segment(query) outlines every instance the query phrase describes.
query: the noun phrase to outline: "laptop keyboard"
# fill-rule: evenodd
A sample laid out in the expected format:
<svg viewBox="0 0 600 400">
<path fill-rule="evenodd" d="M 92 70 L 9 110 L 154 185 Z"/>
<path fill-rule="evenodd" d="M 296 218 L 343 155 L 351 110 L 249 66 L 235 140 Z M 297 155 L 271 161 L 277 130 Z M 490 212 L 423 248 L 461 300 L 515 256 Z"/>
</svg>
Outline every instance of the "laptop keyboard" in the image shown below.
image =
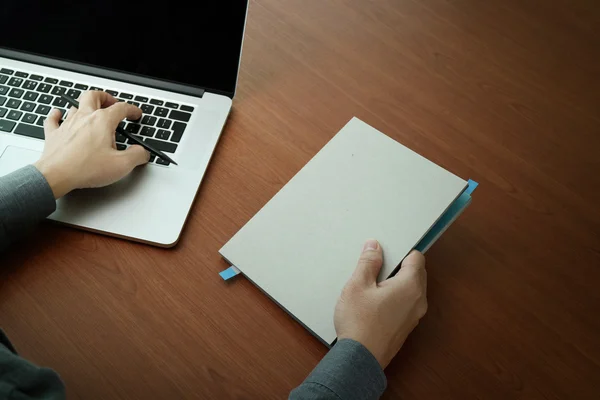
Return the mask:
<svg viewBox="0 0 600 400">
<path fill-rule="evenodd" d="M 105 91 L 119 100 L 141 107 L 143 114 L 138 121 L 123 120 L 119 126 L 139 139 L 166 153 L 175 153 L 195 107 L 148 97 L 82 84 L 5 68 L 0 68 L 0 131 L 44 140 L 43 122 L 52 109 L 57 108 L 66 116 L 68 105 L 59 95 L 63 94 L 76 99 L 86 90 L 94 90 Z M 116 145 L 118 150 L 125 150 L 132 142 L 122 134 L 116 133 Z M 170 164 L 152 155 L 150 162 L 162 165 Z"/>
</svg>

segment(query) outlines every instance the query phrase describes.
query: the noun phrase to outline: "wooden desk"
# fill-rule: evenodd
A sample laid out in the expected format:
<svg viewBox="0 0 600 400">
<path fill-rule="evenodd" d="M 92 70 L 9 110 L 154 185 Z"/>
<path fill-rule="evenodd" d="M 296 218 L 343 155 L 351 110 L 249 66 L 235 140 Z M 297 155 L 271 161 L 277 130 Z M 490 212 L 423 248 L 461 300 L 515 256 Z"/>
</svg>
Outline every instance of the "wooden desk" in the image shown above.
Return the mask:
<svg viewBox="0 0 600 400">
<path fill-rule="evenodd" d="M 308 374 L 327 349 L 243 278 L 226 285 L 216 274 L 227 266 L 216 251 L 296 173 L 352 116 L 357 116 L 458 175 L 481 182 L 472 206 L 428 253 L 430 311 L 388 369 L 389 387 L 385 398 L 420 399 L 600 399 L 600 291 L 600 114 L 600 11 L 596 1 L 358 0 L 252 0 L 236 104 L 178 247 L 164 250 L 47 224 L 1 259 L 4 267 L 0 289 L 0 322 L 24 356 L 60 371 L 72 399 L 259 399 L 282 398 Z"/>
</svg>

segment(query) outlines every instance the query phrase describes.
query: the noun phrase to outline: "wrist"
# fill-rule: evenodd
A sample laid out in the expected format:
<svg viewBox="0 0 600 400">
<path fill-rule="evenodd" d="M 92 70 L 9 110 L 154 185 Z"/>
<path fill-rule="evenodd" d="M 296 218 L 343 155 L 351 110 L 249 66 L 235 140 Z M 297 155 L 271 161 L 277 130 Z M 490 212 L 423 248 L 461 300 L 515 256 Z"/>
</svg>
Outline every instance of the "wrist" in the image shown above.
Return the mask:
<svg viewBox="0 0 600 400">
<path fill-rule="evenodd" d="M 383 371 L 387 366 L 391 360 L 387 352 L 379 345 L 370 341 L 355 335 L 340 335 L 337 340 L 349 339 L 360 343 L 363 347 L 367 349 L 379 364 Z"/>
<path fill-rule="evenodd" d="M 41 159 L 33 164 L 44 177 L 45 178 L 53 193 L 55 199 L 57 200 L 65 195 L 70 192 L 73 188 L 69 180 L 66 178 L 68 175 L 59 169 L 51 165 L 49 165 Z"/>
</svg>

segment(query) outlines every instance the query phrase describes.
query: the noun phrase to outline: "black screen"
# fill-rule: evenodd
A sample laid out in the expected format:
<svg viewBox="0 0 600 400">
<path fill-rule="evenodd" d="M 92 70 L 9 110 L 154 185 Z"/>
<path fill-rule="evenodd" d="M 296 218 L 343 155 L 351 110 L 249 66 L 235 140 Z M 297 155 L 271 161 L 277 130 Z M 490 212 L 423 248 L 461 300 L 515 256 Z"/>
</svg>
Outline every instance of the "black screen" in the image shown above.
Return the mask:
<svg viewBox="0 0 600 400">
<path fill-rule="evenodd" d="M 139 75 L 230 94 L 234 92 L 237 76 L 247 4 L 247 0 L 201 0 L 188 2 L 168 0 L 157 1 L 149 0 L 94 0 L 72 1 L 56 0 L 2 0 L 0 7 L 0 47 Z"/>
</svg>

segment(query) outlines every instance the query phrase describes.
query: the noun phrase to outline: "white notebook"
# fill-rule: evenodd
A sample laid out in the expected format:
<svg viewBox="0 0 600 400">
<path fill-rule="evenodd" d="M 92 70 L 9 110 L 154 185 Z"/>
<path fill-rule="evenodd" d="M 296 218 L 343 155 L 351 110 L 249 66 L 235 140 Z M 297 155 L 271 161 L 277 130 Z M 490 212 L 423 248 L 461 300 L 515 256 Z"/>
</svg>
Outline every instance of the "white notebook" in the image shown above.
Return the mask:
<svg viewBox="0 0 600 400">
<path fill-rule="evenodd" d="M 303 168 L 220 250 L 220 254 L 289 313 L 326 344 L 330 345 L 336 338 L 333 320 L 334 308 L 342 289 L 354 270 L 364 242 L 367 238 L 376 238 L 384 250 L 384 263 L 379 280 L 387 278 L 467 186 L 467 182 L 426 159 L 358 119 L 354 118 Z"/>
</svg>

